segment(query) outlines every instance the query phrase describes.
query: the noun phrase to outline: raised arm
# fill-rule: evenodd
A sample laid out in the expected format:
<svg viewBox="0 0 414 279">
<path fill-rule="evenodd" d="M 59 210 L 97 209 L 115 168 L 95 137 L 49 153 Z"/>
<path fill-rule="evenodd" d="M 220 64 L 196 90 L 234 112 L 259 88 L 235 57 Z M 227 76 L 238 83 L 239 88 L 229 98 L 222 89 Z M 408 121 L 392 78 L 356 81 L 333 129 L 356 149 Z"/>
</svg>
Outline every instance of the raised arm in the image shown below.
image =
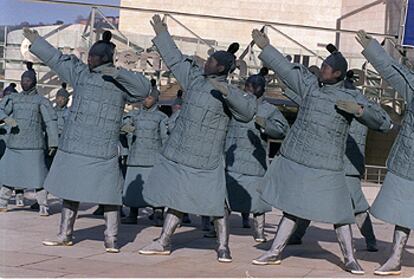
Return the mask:
<svg viewBox="0 0 414 279">
<path fill-rule="evenodd" d="M 35 55 L 45 64 L 58 74 L 61 79 L 69 83 L 73 86 L 75 86 L 80 75 L 84 72 L 89 70 L 88 66 L 81 61 L 74 55 L 65 55 L 49 43 L 42 37 L 36 31 L 25 28 L 24 31 L 24 36 L 31 41 L 30 51 Z"/>
<path fill-rule="evenodd" d="M 162 22 L 160 16 L 156 14 L 153 18 L 151 23 L 157 36 L 153 40 L 153 42 L 157 48 L 164 62 L 179 83 L 182 89 L 185 91 L 188 89 L 194 79 L 202 77 L 203 73 L 197 64 L 196 61 L 189 57 L 182 54 L 168 32 L 166 24 Z"/>
<path fill-rule="evenodd" d="M 364 49 L 362 53 L 363 55 L 386 81 L 392 87 L 404 98 L 407 103 L 411 103 L 414 92 L 414 72 L 410 71 L 408 68 L 394 60 L 381 46 L 378 41 L 374 39 L 361 30 L 357 35 L 357 41 L 362 45 Z"/>
<path fill-rule="evenodd" d="M 311 88 L 318 85 L 317 77 L 310 72 L 305 66 L 298 64 L 289 62 L 284 55 L 271 45 L 266 34 L 263 33 L 258 30 L 254 30 L 252 34 L 253 39 L 257 46 L 262 49 L 259 57 L 267 66 L 273 70 L 276 74 L 291 90 L 302 98 L 309 92 Z"/>
</svg>

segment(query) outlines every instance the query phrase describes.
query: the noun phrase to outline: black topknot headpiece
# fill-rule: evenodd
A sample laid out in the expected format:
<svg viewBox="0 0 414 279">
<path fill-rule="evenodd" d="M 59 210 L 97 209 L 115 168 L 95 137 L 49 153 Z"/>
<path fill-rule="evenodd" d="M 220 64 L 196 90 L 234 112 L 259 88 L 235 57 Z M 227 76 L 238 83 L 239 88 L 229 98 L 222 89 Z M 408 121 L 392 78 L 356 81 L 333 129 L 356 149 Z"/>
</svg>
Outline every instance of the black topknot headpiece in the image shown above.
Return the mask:
<svg viewBox="0 0 414 279">
<path fill-rule="evenodd" d="M 224 66 L 225 68 L 222 74 L 225 75 L 232 72 L 236 69 L 236 63 L 235 65 L 236 58 L 235 54 L 239 49 L 240 45 L 236 42 L 234 42 L 228 47 L 227 51 L 218 51 L 214 52 L 211 56 L 217 60 L 218 64 Z"/>
<path fill-rule="evenodd" d="M 265 91 L 266 84 L 266 80 L 265 78 L 268 74 L 269 71 L 268 68 L 264 67 L 260 69 L 259 73 L 255 75 L 251 75 L 246 81 L 246 84 L 250 84 L 255 90 L 260 87 L 262 89 L 259 91 L 255 93 L 260 96 L 258 96 L 258 97 L 262 96 Z"/>
<path fill-rule="evenodd" d="M 342 80 L 345 78 L 348 67 L 348 64 L 346 60 L 343 56 L 341 52 L 339 52 L 337 48 L 332 44 L 327 44 L 326 48 L 331 54 L 325 59 L 324 63 L 325 63 L 332 67 L 334 71 L 340 71 L 341 73 L 340 80 Z"/>
<path fill-rule="evenodd" d="M 111 42 L 112 34 L 110 31 L 105 31 L 102 36 L 102 40 L 100 40 L 94 43 L 94 44 L 89 51 L 89 55 L 92 55 L 102 57 L 105 63 L 109 62 L 113 62 L 113 58 L 116 45 L 115 44 Z"/>
<path fill-rule="evenodd" d="M 31 62 L 26 62 L 26 66 L 27 70 L 22 74 L 21 79 L 26 78 L 28 78 L 32 80 L 33 81 L 33 85 L 34 87 L 37 83 L 37 80 L 36 73 L 33 68 L 33 63 Z"/>
</svg>

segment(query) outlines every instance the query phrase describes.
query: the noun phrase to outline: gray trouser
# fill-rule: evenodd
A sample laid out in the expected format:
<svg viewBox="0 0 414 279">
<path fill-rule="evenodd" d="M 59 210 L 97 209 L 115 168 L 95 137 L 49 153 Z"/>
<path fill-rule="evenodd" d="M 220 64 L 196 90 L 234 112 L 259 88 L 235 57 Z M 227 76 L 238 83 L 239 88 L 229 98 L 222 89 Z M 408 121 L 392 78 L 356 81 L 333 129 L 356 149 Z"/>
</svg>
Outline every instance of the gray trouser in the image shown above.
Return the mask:
<svg viewBox="0 0 414 279">
<path fill-rule="evenodd" d="M 73 236 L 73 229 L 77 214 L 79 206 L 79 202 L 75 201 L 65 200 L 64 199 L 62 205 L 61 218 L 59 228 L 59 232 L 57 236 L 58 240 L 61 241 L 71 241 Z"/>
<path fill-rule="evenodd" d="M 119 209 L 120 207 L 116 205 L 103 205 L 104 209 L 104 216 L 106 228 L 104 232 L 105 240 L 107 242 L 116 242 L 117 240 L 118 230 L 120 219 L 120 214 Z"/>
<path fill-rule="evenodd" d="M 36 190 L 36 199 L 39 205 L 39 206 L 48 208 L 48 202 L 47 198 L 48 192 L 43 188 Z"/>
<path fill-rule="evenodd" d="M 12 195 L 12 192 L 14 188 L 12 187 L 5 186 L 3 185 L 0 189 L 0 208 L 6 208 L 8 204 L 8 202 Z M 36 198 L 39 205 L 42 206 L 48 207 L 47 200 L 47 191 L 43 188 L 36 190 Z"/>
</svg>

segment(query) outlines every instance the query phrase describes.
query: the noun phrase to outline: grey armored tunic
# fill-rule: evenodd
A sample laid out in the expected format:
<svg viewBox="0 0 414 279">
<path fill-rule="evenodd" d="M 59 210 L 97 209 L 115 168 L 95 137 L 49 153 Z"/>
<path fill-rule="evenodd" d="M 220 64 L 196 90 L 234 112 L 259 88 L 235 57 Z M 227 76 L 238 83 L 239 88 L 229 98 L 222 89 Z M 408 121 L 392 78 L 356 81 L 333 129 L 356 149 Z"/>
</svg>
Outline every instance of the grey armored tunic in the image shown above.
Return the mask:
<svg viewBox="0 0 414 279">
<path fill-rule="evenodd" d="M 73 101 L 68 114 L 63 132 L 59 140 L 59 148 L 43 187 L 54 195 L 67 200 L 113 205 L 121 205 L 123 180 L 118 162 L 119 148 L 119 136 L 125 102 L 136 102 L 147 96 L 150 91 L 150 83 L 143 75 L 122 69 L 118 69 L 108 63 L 90 70 L 88 66 L 72 55 L 64 55 L 40 36 L 31 46 L 30 50 L 44 63 L 57 73 L 61 79 L 69 83 L 74 88 Z"/>
<path fill-rule="evenodd" d="M 365 150 L 368 128 L 357 121 L 352 121 L 350 126 L 346 144 L 346 148 L 344 160 L 345 174 L 346 175 L 345 179 L 346 185 L 350 192 L 355 213 L 364 212 L 369 209 L 369 205 L 362 191 L 361 178 L 365 170 Z M 300 106 L 302 99 L 291 90 L 287 88 L 285 95 Z"/>
<path fill-rule="evenodd" d="M 7 96 L 0 102 L 0 119 L 4 119 L 9 116 L 15 119 L 18 126 L 11 129 L 6 141 L 6 149 L 4 155 L 0 161 L 0 181 L 3 185 L 26 189 L 37 189 L 42 188 L 47 172 L 45 157 L 45 150 L 49 147 L 57 147 L 58 143 L 57 116 L 49 100 L 38 94 L 36 87 L 27 92 L 14 93 Z M 46 143 L 46 132 L 48 141 Z"/>
<path fill-rule="evenodd" d="M 65 123 L 65 120 L 68 116 L 69 112 L 67 107 L 66 106 L 62 108 L 57 106 L 54 107 L 54 108 L 57 114 L 58 119 L 57 121 L 59 134 L 60 136 L 63 132 L 64 127 Z"/>
<path fill-rule="evenodd" d="M 144 109 L 134 110 L 127 114 L 123 122 L 134 125 L 135 129 L 130 138 L 133 140 L 129 143 L 129 148 L 127 164 L 127 170 L 124 184 L 123 195 L 123 203 L 128 206 L 142 208 L 150 205 L 143 199 L 142 191 L 149 175 L 163 145 L 167 138 L 167 126 L 168 116 L 158 110 L 156 105 L 148 110 Z"/>
<path fill-rule="evenodd" d="M 266 102 L 262 97 L 257 100 L 258 106 L 257 116 L 262 117 L 266 120 L 265 128 L 259 127 L 255 122 L 255 120 L 245 123 L 233 119 L 230 121 L 226 140 L 226 182 L 230 207 L 234 211 L 246 213 L 262 213 L 271 210 L 271 207 L 262 201 L 258 192 L 261 181 L 267 169 L 267 138 L 283 138 L 289 129 L 289 125 L 287 121 L 277 108 Z"/>
<path fill-rule="evenodd" d="M 414 229 L 414 127 L 414 73 L 404 66 L 393 60 L 385 51 L 376 40 L 371 40 L 370 44 L 362 53 L 387 82 L 391 86 L 402 96 L 407 103 L 407 110 L 402 123 L 402 127 L 394 143 L 387 161 L 388 172 L 380 191 L 373 204 L 370 211 L 377 218 L 387 222 L 408 228 Z"/>
<path fill-rule="evenodd" d="M 391 126 L 390 118 L 380 106 L 367 100 L 359 91 L 345 88 L 342 82 L 332 85 L 327 85 L 320 87 L 317 78 L 303 66 L 296 64 L 289 63 L 281 53 L 271 46 L 267 46 L 260 55 L 261 59 L 270 66 L 289 88 L 301 99 L 299 112 L 296 120 L 281 146 L 280 155 L 272 163 L 265 176 L 262 199 L 275 207 L 304 219 L 336 224 L 341 223 L 354 223 L 354 214 L 350 196 L 345 180 L 344 169 L 344 157 L 347 137 L 352 116 L 337 110 L 335 105 L 338 100 L 352 101 L 364 106 L 364 111 L 361 117 L 354 119 L 372 128 L 381 131 L 387 131 Z"/>
<path fill-rule="evenodd" d="M 193 214 L 212 216 L 223 216 L 226 194 L 226 189 L 224 167 L 224 146 L 229 120 L 233 117 L 246 122 L 253 118 L 256 108 L 255 98 L 244 93 L 229 84 L 229 95 L 225 98 L 218 92 L 213 87 L 194 60 L 181 54 L 168 32 L 163 32 L 155 37 L 154 42 L 164 61 L 186 93 L 181 111 L 175 126 L 161 152 L 160 159 L 155 165 L 144 187 L 144 198 L 150 204 L 157 207 L 166 207 Z M 225 77 L 215 77 L 224 82 Z"/>
</svg>

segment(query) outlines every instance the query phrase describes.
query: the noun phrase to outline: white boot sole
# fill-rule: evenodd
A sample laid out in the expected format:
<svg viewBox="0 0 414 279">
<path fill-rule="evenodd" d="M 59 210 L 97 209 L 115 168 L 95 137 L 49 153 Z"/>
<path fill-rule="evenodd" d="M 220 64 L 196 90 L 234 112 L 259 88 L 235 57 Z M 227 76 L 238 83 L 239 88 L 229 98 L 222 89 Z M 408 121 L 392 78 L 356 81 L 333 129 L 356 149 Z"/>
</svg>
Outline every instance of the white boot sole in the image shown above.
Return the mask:
<svg viewBox="0 0 414 279">
<path fill-rule="evenodd" d="M 253 259 L 252 264 L 256 265 L 260 265 L 264 266 L 265 265 L 279 265 L 281 264 L 281 260 L 273 261 L 268 261 L 264 262 L 256 260 L 254 260 Z"/>
</svg>

